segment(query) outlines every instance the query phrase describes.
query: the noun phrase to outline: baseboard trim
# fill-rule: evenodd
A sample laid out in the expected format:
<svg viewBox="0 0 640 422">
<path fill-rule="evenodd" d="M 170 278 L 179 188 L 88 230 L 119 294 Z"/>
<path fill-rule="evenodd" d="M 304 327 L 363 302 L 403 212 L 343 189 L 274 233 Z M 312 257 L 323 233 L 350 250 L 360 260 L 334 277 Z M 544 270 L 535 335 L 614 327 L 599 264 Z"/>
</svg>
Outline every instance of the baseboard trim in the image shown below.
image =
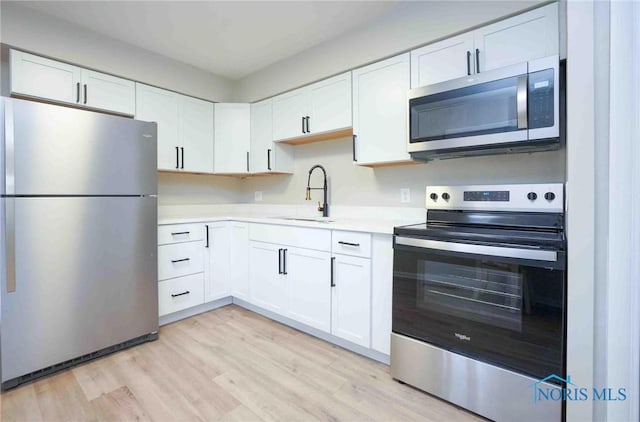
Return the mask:
<svg viewBox="0 0 640 422">
<path fill-rule="evenodd" d="M 232 304 L 234 299 L 230 296 L 213 301 L 167 315 L 161 316 L 159 319 L 159 325 L 162 326 L 184 319 L 225 306 Z"/>
</svg>

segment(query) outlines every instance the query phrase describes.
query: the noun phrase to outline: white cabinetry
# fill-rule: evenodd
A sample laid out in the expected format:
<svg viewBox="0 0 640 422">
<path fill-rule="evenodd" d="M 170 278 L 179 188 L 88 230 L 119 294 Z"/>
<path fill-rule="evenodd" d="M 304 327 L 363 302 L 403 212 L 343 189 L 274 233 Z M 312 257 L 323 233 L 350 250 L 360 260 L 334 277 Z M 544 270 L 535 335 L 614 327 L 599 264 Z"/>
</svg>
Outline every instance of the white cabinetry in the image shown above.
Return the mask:
<svg viewBox="0 0 640 422">
<path fill-rule="evenodd" d="M 370 166 L 393 163 L 410 162 L 410 157 L 407 151 L 407 102 L 406 93 L 410 85 L 410 57 L 409 52 L 401 55 L 360 68 L 353 71 L 353 103 L 354 163 Z"/>
<path fill-rule="evenodd" d="M 291 146 L 273 142 L 273 99 L 268 99 L 263 101 L 251 104 L 251 127 L 250 168 L 252 173 L 293 173 L 293 152 Z"/>
<path fill-rule="evenodd" d="M 351 127 L 351 72 L 347 72 L 281 95 L 273 98 L 273 139 L 278 141 L 314 135 L 321 133 L 330 132 Z"/>
<path fill-rule="evenodd" d="M 380 234 L 372 234 L 372 258 L 371 291 L 372 295 L 371 316 L 371 348 L 386 355 L 390 355 L 390 338 L 392 327 L 392 296 L 393 290 L 392 286 L 393 274 L 393 248 L 392 235 Z"/>
<path fill-rule="evenodd" d="M 230 228 L 228 222 L 205 223 L 205 302 L 207 302 L 229 296 L 231 291 L 230 284 Z"/>
<path fill-rule="evenodd" d="M 229 273 L 232 295 L 245 300 L 249 300 L 249 243 L 248 224 L 243 222 L 235 222 L 233 221 L 229 223 L 231 240 L 230 251 L 230 268 Z"/>
<path fill-rule="evenodd" d="M 283 315 L 285 314 L 288 303 L 286 279 L 282 269 L 282 252 L 283 248 L 279 245 L 255 241 L 249 241 L 249 262 L 250 298 L 252 303 L 270 311 Z"/>
<path fill-rule="evenodd" d="M 227 173 L 231 174 L 250 173 L 250 146 L 251 142 L 250 127 L 250 104 L 244 103 L 216 103 L 214 106 L 214 129 L 215 133 L 214 138 L 215 151 L 214 156 L 214 169 L 215 173 Z"/>
<path fill-rule="evenodd" d="M 174 92 L 136 83 L 136 119 L 156 122 L 158 126 L 158 170 L 181 171 L 199 173 L 213 173 L 213 103 L 178 94 Z"/>
<path fill-rule="evenodd" d="M 36 98 L 73 105 L 81 107 L 108 111 L 120 114 L 131 115 L 135 114 L 135 89 L 133 81 L 120 78 L 15 50 L 10 50 L 10 68 L 11 94 Z"/>
<path fill-rule="evenodd" d="M 535 59 L 559 54 L 558 3 L 553 3 L 475 30 L 411 51 L 411 88 L 432 84 Z"/>
<path fill-rule="evenodd" d="M 368 348 L 370 344 L 371 310 L 371 260 L 367 258 L 336 254 L 333 258 L 333 283 L 331 305 L 332 316 L 331 327 L 332 334 L 359 345 Z"/>
</svg>

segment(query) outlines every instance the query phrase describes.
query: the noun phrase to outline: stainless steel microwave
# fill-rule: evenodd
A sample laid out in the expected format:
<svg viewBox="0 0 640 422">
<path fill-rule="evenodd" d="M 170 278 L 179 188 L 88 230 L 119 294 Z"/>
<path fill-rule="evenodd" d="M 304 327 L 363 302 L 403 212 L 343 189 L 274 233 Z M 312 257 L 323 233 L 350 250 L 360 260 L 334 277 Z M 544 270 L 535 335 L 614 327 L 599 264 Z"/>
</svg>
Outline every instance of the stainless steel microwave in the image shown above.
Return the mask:
<svg viewBox="0 0 640 422">
<path fill-rule="evenodd" d="M 561 86 L 559 57 L 556 55 L 410 90 L 408 96 L 408 151 L 416 160 L 428 160 L 436 158 L 452 158 L 462 156 L 558 149 L 560 143 L 559 104 Z"/>
</svg>

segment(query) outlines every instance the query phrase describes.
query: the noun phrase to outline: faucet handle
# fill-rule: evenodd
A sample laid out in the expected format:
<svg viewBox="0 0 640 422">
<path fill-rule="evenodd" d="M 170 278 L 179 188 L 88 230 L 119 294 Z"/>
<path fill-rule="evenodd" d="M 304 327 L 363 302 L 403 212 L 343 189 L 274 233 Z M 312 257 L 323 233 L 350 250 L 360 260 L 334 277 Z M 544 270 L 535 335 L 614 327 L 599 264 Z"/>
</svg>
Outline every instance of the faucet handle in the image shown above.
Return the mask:
<svg viewBox="0 0 640 422">
<path fill-rule="evenodd" d="M 311 200 L 311 191 L 309 187 L 307 187 L 306 192 L 305 200 Z"/>
<path fill-rule="evenodd" d="M 317 210 L 320 212 L 323 212 L 324 211 L 324 207 L 322 206 L 321 205 L 319 200 L 318 202 L 318 206 Z"/>
</svg>

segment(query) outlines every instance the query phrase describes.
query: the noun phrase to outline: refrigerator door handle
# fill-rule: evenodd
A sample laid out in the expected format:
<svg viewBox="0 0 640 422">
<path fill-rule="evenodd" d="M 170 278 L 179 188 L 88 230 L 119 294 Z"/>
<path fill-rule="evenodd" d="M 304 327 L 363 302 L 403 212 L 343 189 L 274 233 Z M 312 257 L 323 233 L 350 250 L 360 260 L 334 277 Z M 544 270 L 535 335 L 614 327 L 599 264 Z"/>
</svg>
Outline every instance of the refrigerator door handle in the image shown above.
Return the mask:
<svg viewBox="0 0 640 422">
<path fill-rule="evenodd" d="M 12 293 L 16 291 L 15 256 L 15 199 L 9 197 L 4 198 L 5 208 L 5 249 L 6 263 L 6 285 L 7 293 Z"/>
<path fill-rule="evenodd" d="M 5 209 L 5 219 L 6 269 L 6 283 L 7 293 L 16 292 L 15 262 L 15 199 L 10 197 L 15 195 L 15 150 L 14 127 L 14 118 L 13 103 L 10 101 L 5 101 L 4 127 L 5 147 L 5 188 L 4 192 L 7 197 L 4 199 Z"/>
</svg>

